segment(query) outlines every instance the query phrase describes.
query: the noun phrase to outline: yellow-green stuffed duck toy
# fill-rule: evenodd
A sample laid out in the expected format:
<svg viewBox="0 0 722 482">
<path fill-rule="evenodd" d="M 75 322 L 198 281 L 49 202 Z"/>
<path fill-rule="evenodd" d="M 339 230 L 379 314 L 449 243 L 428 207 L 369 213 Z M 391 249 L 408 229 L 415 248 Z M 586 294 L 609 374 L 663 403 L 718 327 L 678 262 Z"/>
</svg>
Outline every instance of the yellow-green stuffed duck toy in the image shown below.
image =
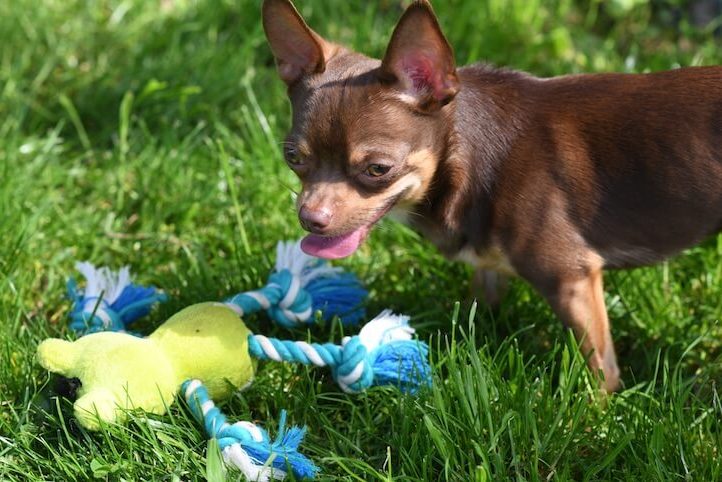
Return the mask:
<svg viewBox="0 0 722 482">
<path fill-rule="evenodd" d="M 251 333 L 235 312 L 221 303 L 201 303 L 186 308 L 174 315 L 149 336 L 144 338 L 122 332 L 96 332 L 72 341 L 48 338 L 38 346 L 38 358 L 41 365 L 49 371 L 71 378 L 77 378 L 82 382 L 74 408 L 74 415 L 82 426 L 94 430 L 99 429 L 101 421 L 110 423 L 124 420 L 127 409 L 140 408 L 149 413 L 163 414 L 174 399 L 182 383 L 190 379 L 201 379 L 213 399 L 225 399 L 238 389 L 251 383 L 254 375 L 254 364 L 248 352 L 248 337 Z"/>
</svg>

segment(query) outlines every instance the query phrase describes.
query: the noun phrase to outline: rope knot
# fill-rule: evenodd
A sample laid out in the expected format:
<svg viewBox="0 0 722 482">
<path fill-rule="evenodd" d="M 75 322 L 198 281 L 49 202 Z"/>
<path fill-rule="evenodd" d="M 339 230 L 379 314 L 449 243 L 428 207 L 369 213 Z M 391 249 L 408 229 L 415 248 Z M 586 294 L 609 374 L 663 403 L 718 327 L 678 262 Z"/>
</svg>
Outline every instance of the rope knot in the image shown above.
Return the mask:
<svg viewBox="0 0 722 482">
<path fill-rule="evenodd" d="M 364 391 L 374 384 L 373 360 L 369 356 L 368 348 L 363 344 L 359 336 L 353 337 L 348 337 L 343 340 L 337 365 L 332 367 L 332 376 L 342 390 L 348 393 L 356 393 Z"/>
<path fill-rule="evenodd" d="M 269 278 L 268 288 L 278 289 L 278 300 L 277 304 L 272 304 L 269 308 L 269 314 L 276 322 L 285 327 L 290 328 L 300 323 L 304 323 L 310 319 L 313 312 L 311 295 L 302 287 L 300 276 L 295 275 L 287 269 L 273 273 Z"/>
<path fill-rule="evenodd" d="M 337 268 L 331 267 L 326 261 L 311 257 L 301 251 L 299 243 L 282 243 L 277 246 L 277 259 L 275 270 L 269 277 L 267 284 L 261 289 L 237 294 L 226 301 L 226 304 L 241 316 L 265 310 L 274 321 L 287 328 L 310 322 L 315 311 L 322 311 L 323 319 L 328 320 L 335 316 L 341 317 L 342 321 L 349 324 L 355 324 L 362 318 L 364 313 L 361 304 L 367 294 L 356 277 Z"/>
<path fill-rule="evenodd" d="M 68 289 L 69 295 L 74 301 L 74 307 L 70 314 L 70 327 L 72 330 L 86 334 L 104 331 L 124 331 L 125 326 L 120 319 L 119 314 L 113 310 L 105 299 L 95 296 L 83 297 L 82 292 L 78 292 L 73 279 L 68 284 Z"/>
</svg>

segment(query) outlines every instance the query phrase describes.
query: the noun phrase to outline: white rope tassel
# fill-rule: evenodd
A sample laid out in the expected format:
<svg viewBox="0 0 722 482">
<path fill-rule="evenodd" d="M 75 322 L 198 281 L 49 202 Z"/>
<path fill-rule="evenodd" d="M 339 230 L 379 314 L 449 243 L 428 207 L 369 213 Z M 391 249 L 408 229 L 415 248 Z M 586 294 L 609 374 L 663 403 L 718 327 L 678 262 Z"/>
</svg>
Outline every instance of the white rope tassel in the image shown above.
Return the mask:
<svg viewBox="0 0 722 482">
<path fill-rule="evenodd" d="M 123 291 L 131 282 L 130 272 L 128 266 L 121 268 L 117 273 L 106 267 L 97 268 L 92 264 L 88 262 L 80 262 L 76 264 L 76 269 L 85 277 L 87 281 L 84 293 L 84 297 L 89 298 L 98 298 L 102 295 L 104 300 L 107 304 L 111 304 L 116 301 Z"/>
<path fill-rule="evenodd" d="M 388 309 L 383 311 L 372 320 L 365 324 L 358 335 L 363 345 L 370 351 L 371 351 L 382 345 L 393 341 L 406 340 L 411 340 L 415 332 L 414 328 L 409 325 L 409 317 L 405 315 L 395 315 Z"/>
<path fill-rule="evenodd" d="M 287 475 L 285 471 L 263 465 L 256 464 L 246 452 L 242 448 L 240 444 L 232 444 L 224 449 L 222 454 L 225 462 L 239 469 L 248 481 L 269 482 L 272 480 L 284 480 Z"/>
<path fill-rule="evenodd" d="M 341 272 L 343 268 L 337 267 L 332 267 L 328 263 L 322 262 L 318 259 L 303 252 L 300 246 L 300 241 L 282 241 L 277 244 L 277 254 L 275 270 L 280 271 L 287 269 L 295 276 L 298 276 L 301 286 L 305 286 L 314 279 L 324 276 L 330 276 Z"/>
</svg>

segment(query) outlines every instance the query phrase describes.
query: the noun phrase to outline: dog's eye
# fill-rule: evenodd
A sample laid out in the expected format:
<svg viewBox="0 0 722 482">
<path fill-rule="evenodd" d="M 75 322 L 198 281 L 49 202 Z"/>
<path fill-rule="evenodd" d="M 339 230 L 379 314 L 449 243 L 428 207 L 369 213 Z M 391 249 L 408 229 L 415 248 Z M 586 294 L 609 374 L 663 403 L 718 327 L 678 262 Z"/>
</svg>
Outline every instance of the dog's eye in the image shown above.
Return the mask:
<svg viewBox="0 0 722 482">
<path fill-rule="evenodd" d="M 386 174 L 390 170 L 390 166 L 387 166 L 379 164 L 372 164 L 367 167 L 365 174 L 371 177 L 380 177 Z"/>
<path fill-rule="evenodd" d="M 296 148 L 292 146 L 287 146 L 284 150 L 284 156 L 287 163 L 293 166 L 299 166 L 303 164 L 303 160 L 300 154 Z"/>
</svg>

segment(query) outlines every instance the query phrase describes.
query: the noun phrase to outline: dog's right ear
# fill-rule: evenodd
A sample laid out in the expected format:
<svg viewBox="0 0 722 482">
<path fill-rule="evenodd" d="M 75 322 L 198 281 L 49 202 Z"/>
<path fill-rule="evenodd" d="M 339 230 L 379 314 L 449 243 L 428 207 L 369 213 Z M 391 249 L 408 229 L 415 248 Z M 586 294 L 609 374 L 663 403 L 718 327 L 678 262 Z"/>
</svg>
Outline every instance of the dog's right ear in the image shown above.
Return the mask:
<svg viewBox="0 0 722 482">
<path fill-rule="evenodd" d="M 276 61 L 280 77 L 286 84 L 291 85 L 305 74 L 319 73 L 325 71 L 326 54 L 330 49 L 330 44 L 309 28 L 290 0 L 264 0 L 262 10 L 263 28 Z"/>
</svg>

